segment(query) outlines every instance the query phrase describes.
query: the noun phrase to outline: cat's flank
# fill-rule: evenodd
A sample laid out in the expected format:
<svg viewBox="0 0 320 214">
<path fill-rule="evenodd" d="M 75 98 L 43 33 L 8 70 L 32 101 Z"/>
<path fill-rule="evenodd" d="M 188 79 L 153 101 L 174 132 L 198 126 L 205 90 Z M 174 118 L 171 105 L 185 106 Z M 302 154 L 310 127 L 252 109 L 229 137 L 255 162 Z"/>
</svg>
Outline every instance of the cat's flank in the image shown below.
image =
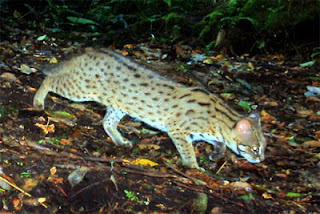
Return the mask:
<svg viewBox="0 0 320 214">
<path fill-rule="evenodd" d="M 106 49 L 88 49 L 86 53 L 75 57 L 50 70 L 36 94 L 33 101 L 34 107 L 43 109 L 46 96 L 49 92 L 54 92 L 73 101 L 94 101 L 106 106 L 107 112 L 103 120 L 103 128 L 116 145 L 131 146 L 130 142 L 124 139 L 117 129 L 117 124 L 127 114 L 142 121 L 155 128 L 167 133 L 172 140 L 181 156 L 183 163 L 192 168 L 199 168 L 192 143 L 196 141 L 204 141 L 217 146 L 217 156 L 222 156 L 227 146 L 237 154 L 242 156 L 251 163 L 257 163 L 264 160 L 264 154 L 266 143 L 262 132 L 258 115 L 253 113 L 246 117 L 241 115 L 232 109 L 220 98 L 201 88 L 187 87 L 169 80 L 121 55 Z"/>
</svg>

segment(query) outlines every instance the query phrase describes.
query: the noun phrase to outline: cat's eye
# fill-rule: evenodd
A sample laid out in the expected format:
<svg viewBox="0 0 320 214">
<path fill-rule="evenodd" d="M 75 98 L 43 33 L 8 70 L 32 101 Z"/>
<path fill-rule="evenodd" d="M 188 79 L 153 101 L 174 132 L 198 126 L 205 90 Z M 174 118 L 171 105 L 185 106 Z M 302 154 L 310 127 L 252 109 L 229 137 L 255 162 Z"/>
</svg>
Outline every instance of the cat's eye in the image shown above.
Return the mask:
<svg viewBox="0 0 320 214">
<path fill-rule="evenodd" d="M 259 148 L 258 147 L 254 147 L 251 149 L 255 152 L 258 152 L 259 150 Z"/>
</svg>

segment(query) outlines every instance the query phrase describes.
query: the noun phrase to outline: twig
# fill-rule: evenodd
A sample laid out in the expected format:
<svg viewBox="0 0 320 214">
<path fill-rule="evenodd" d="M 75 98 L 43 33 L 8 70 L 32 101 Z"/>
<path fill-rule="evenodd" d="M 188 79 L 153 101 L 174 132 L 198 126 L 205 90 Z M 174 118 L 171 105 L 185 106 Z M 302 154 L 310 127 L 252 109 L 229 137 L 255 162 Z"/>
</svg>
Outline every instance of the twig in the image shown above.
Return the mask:
<svg viewBox="0 0 320 214">
<path fill-rule="evenodd" d="M 31 197 L 31 195 L 20 188 L 14 184 L 10 182 L 6 179 L 1 176 L 0 175 L 0 180 L 1 180 L 8 184 L 19 191 L 25 195 L 29 197 Z"/>
<path fill-rule="evenodd" d="M 174 167 L 166 163 L 164 164 L 178 174 L 183 176 L 184 177 L 185 177 L 191 180 L 195 183 L 199 183 L 206 186 L 207 184 L 207 183 L 201 180 L 199 180 L 188 175 L 180 171 Z"/>
<path fill-rule="evenodd" d="M 133 170 L 126 168 L 122 168 L 122 170 L 126 171 L 126 172 L 138 174 L 144 175 L 152 177 L 165 178 L 177 178 L 177 176 L 172 174 L 160 173 L 156 173 L 153 171 L 143 171 Z M 120 173 L 120 170 L 116 170 L 117 173 Z"/>
<path fill-rule="evenodd" d="M 186 189 L 188 189 L 195 192 L 200 192 L 212 195 L 217 198 L 221 199 L 222 200 L 226 203 L 231 203 L 239 207 L 246 209 L 243 204 L 238 204 L 240 203 L 235 202 L 223 197 L 212 191 L 206 191 L 202 189 L 198 188 L 192 187 L 189 186 L 176 181 L 173 181 L 173 183 L 175 183 L 177 185 Z"/>
<path fill-rule="evenodd" d="M 222 169 L 223 169 L 227 162 L 226 160 L 218 170 L 216 173 L 217 174 L 219 174 Z"/>
</svg>

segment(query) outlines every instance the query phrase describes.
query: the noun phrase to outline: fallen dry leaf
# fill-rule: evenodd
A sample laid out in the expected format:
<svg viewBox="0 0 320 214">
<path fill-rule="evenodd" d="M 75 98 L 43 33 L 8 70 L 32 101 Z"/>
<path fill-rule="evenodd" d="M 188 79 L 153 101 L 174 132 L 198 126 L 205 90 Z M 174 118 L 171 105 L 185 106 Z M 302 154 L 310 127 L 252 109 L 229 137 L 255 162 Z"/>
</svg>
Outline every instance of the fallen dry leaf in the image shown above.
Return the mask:
<svg viewBox="0 0 320 214">
<path fill-rule="evenodd" d="M 61 139 L 60 142 L 61 145 L 67 145 L 71 146 L 73 144 L 67 139 Z"/>
<path fill-rule="evenodd" d="M 17 81 L 18 79 L 14 74 L 7 72 L 4 73 L 0 75 L 1 79 L 3 79 L 7 81 L 14 82 L 12 81 Z"/>
<path fill-rule="evenodd" d="M 232 189 L 234 191 L 242 191 L 251 192 L 252 190 L 252 188 L 250 184 L 246 182 L 240 181 L 236 181 L 238 182 L 233 182 L 228 185 L 230 189 Z"/>
<path fill-rule="evenodd" d="M 308 109 L 304 110 L 297 110 L 297 114 L 301 117 L 307 117 L 312 115 L 315 113 L 311 110 Z"/>
<path fill-rule="evenodd" d="M 270 122 L 274 120 L 274 117 L 269 115 L 268 116 L 264 116 L 260 117 L 260 120 L 264 122 Z"/>
<path fill-rule="evenodd" d="M 24 185 L 23 183 L 22 189 L 27 192 L 31 191 L 32 189 L 38 185 L 39 180 L 36 178 L 25 178 L 24 181 Z"/>
<path fill-rule="evenodd" d="M 265 192 L 265 193 L 262 194 L 262 197 L 265 199 L 273 199 L 273 198 L 270 194 Z"/>
<path fill-rule="evenodd" d="M 278 173 L 274 175 L 278 176 L 277 177 L 285 178 L 289 177 L 285 174 L 283 173 Z"/>
<path fill-rule="evenodd" d="M 151 149 L 156 150 L 160 149 L 160 146 L 155 144 L 148 143 L 145 141 L 152 141 L 148 139 L 143 139 L 145 140 L 141 140 L 145 143 L 141 143 L 137 144 L 138 148 L 141 150 L 147 150 L 145 149 L 149 150 Z"/>
<path fill-rule="evenodd" d="M 148 165 L 152 167 L 155 166 L 159 165 L 158 164 L 154 162 L 147 159 L 141 159 L 139 158 L 135 160 L 130 162 L 132 164 L 137 165 L 141 165 L 146 166 Z"/>
<path fill-rule="evenodd" d="M 36 123 L 35 126 L 39 127 L 43 132 L 45 135 L 49 133 L 54 133 L 55 130 L 54 125 L 55 124 L 45 125 L 37 123 Z"/>
<path fill-rule="evenodd" d="M 320 141 L 311 140 L 309 141 L 305 141 L 302 145 L 302 146 L 307 147 L 320 147 Z"/>
</svg>

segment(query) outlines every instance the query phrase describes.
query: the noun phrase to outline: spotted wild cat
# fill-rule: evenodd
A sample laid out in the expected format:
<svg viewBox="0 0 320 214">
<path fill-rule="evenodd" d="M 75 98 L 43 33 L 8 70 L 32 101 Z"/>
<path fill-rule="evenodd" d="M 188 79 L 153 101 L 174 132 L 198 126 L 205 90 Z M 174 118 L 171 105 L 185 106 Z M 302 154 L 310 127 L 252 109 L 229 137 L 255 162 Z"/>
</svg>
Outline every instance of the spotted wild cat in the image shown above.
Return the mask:
<svg viewBox="0 0 320 214">
<path fill-rule="evenodd" d="M 199 168 L 192 143 L 196 141 L 204 141 L 219 147 L 217 156 L 222 156 L 227 146 L 237 154 L 243 156 L 248 162 L 257 163 L 264 160 L 264 154 L 266 143 L 262 132 L 258 114 L 252 113 L 248 116 L 243 116 L 232 109 L 220 98 L 204 89 L 195 87 L 188 87 L 169 80 L 150 70 L 115 52 L 105 49 L 88 49 L 86 53 L 75 57 L 50 70 L 36 94 L 33 103 L 35 107 L 43 109 L 46 95 L 50 92 L 56 93 L 73 101 L 94 101 L 106 106 L 107 112 L 103 120 L 103 128 L 116 145 L 131 146 L 130 142 L 124 139 L 117 129 L 117 124 L 127 114 L 142 121 L 155 128 L 167 133 L 172 140 L 186 165 L 193 168 Z"/>
</svg>

